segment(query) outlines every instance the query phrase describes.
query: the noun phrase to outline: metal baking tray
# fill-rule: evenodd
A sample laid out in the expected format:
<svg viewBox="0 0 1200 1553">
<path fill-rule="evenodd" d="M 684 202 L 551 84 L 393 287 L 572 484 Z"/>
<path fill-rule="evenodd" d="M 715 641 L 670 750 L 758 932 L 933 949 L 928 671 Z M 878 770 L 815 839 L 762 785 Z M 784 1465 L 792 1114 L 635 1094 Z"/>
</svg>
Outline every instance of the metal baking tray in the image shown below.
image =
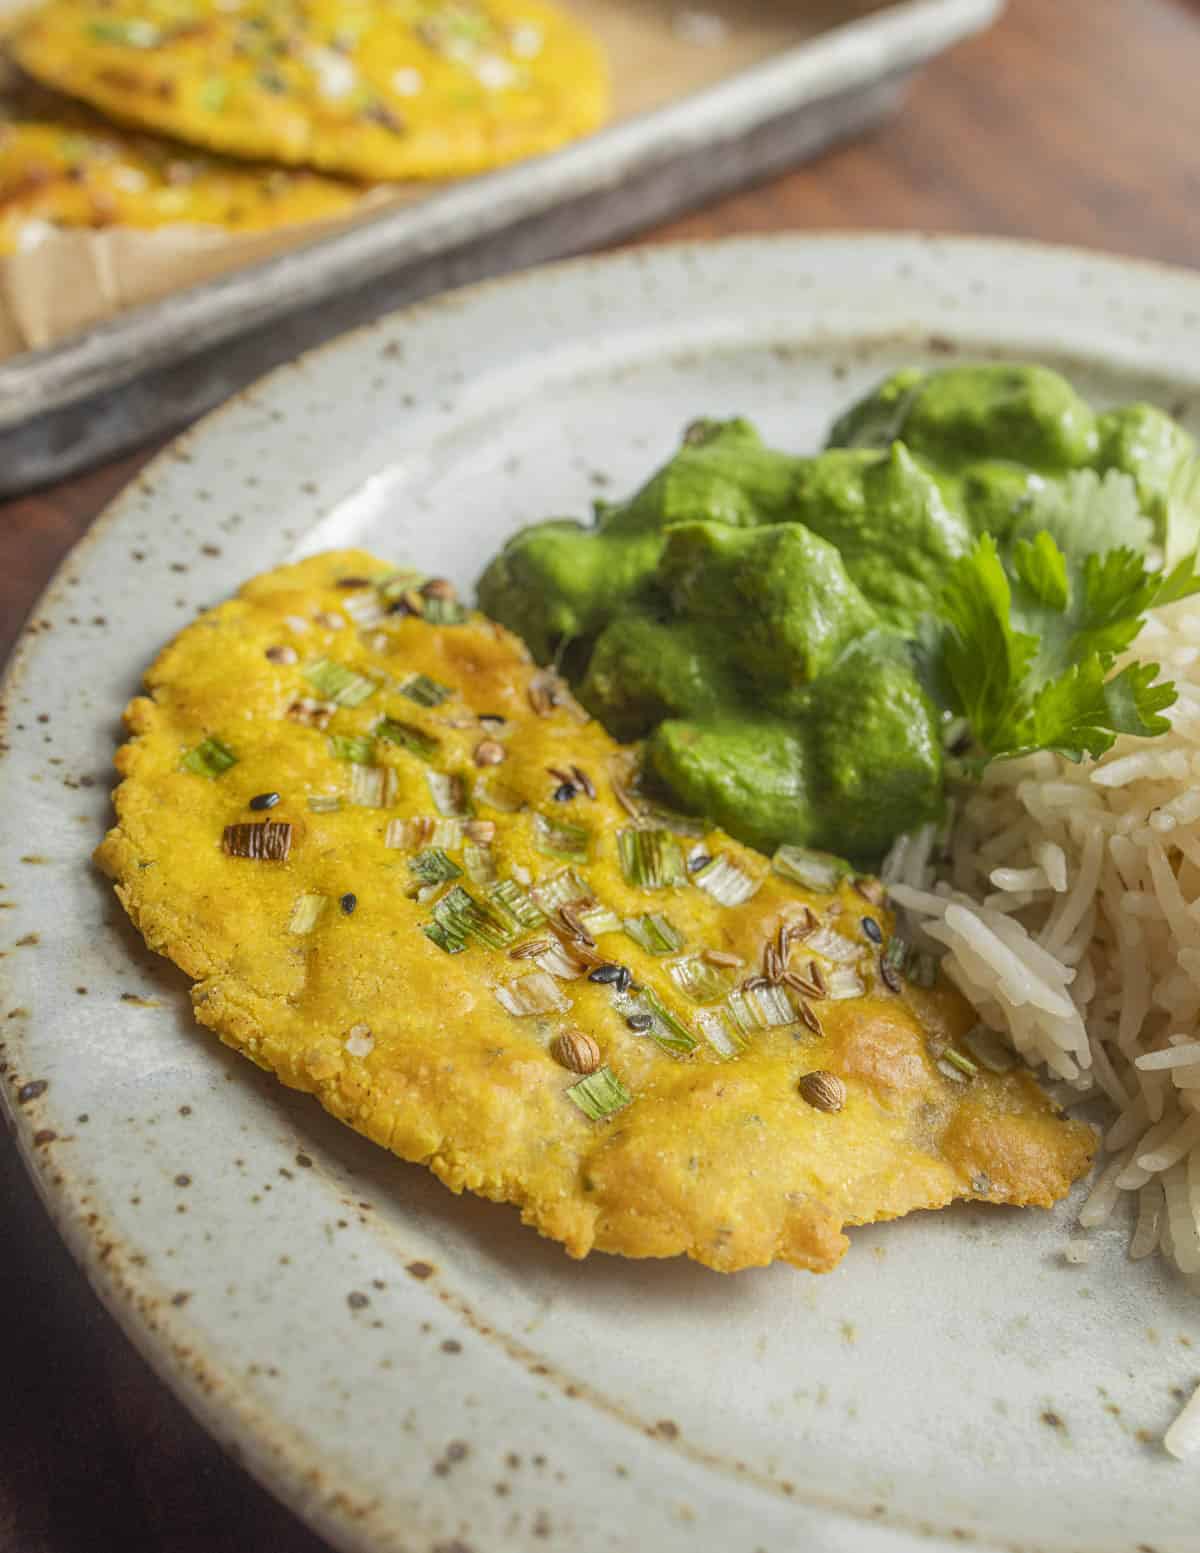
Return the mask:
<svg viewBox="0 0 1200 1553">
<path fill-rule="evenodd" d="M 628 119 L 554 154 L 435 191 L 417 203 L 382 213 L 351 228 L 119 315 L 59 344 L 0 361 L 0 494 L 11 495 L 80 470 L 181 426 L 275 365 L 387 310 L 454 286 L 603 245 L 797 162 L 878 121 L 898 105 L 914 72 L 937 53 L 994 20 L 1004 0 L 901 0 L 847 22 L 679 100 Z"/>
</svg>

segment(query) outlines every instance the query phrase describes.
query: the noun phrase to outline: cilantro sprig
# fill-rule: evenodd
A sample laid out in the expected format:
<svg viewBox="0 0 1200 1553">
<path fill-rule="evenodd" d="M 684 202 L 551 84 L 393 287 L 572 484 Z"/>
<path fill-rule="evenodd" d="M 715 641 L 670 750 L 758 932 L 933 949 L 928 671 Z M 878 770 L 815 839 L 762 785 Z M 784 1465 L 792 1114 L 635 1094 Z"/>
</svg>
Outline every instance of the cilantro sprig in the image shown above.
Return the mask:
<svg viewBox="0 0 1200 1553">
<path fill-rule="evenodd" d="M 1150 609 L 1200 592 L 1195 554 L 1186 555 L 1165 572 L 1148 568 L 1140 539 L 1135 492 L 1122 488 L 1123 477 L 1109 475 L 1102 483 L 1093 476 L 1076 476 L 1043 503 L 1035 502 L 1003 549 L 987 534 L 951 568 L 939 605 L 940 649 L 939 677 L 954 711 L 966 717 L 982 761 L 1050 749 L 1074 761 L 1105 754 L 1122 732 L 1149 738 L 1168 731 L 1169 721 L 1163 714 L 1177 699 L 1174 685 L 1158 680 L 1159 664 L 1135 661 L 1117 669 L 1115 660 L 1133 645 Z"/>
</svg>

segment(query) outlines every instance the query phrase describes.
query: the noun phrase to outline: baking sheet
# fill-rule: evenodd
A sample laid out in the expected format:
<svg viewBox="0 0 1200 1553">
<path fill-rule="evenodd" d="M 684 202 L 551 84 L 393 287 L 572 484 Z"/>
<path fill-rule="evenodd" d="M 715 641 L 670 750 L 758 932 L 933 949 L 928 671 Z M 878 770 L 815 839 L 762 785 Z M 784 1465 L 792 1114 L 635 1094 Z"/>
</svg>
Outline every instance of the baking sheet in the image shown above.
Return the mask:
<svg viewBox="0 0 1200 1553">
<path fill-rule="evenodd" d="M 315 237 L 313 227 L 240 238 L 192 230 L 63 234 L 9 260 L 0 278 L 0 393 L 0 493 L 56 478 L 186 421 L 276 362 L 388 308 L 451 285 L 607 241 L 789 164 L 877 119 L 895 105 L 907 76 L 929 56 L 994 18 L 1001 0 L 717 0 L 695 11 L 664 0 L 572 0 L 604 40 L 613 63 L 616 110 L 611 127 L 555 154 L 455 184 L 375 192 L 359 218 Z"/>
</svg>

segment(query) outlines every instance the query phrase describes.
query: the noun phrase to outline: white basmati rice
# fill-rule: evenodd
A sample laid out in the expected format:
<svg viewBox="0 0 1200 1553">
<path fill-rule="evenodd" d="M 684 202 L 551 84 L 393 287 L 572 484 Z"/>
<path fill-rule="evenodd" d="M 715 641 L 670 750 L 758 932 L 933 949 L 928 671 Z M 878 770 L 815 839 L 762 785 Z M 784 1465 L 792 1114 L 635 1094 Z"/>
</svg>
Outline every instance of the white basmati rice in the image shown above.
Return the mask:
<svg viewBox="0 0 1200 1553">
<path fill-rule="evenodd" d="M 1186 1276 L 1200 1272 L 1200 613 L 1193 602 L 1158 611 L 1139 642 L 1140 655 L 1161 661 L 1180 692 L 1170 733 L 1150 743 L 1124 736 L 1102 760 L 1076 765 L 1048 753 L 990 765 L 977 789 L 957 795 L 949 864 L 937 863 L 930 829 L 899 842 L 882 870 L 893 899 L 908 915 L 910 935 L 919 948 L 941 954 L 943 970 L 1023 1056 L 1082 1091 L 1098 1086 L 1119 1109 L 1103 1140 L 1107 1156 L 1078 1219 L 1083 1230 L 1106 1222 L 1125 1193 L 1135 1196 L 1136 1221 L 1128 1253 L 1137 1260 L 1160 1248 Z M 1200 1450 L 1200 1392 L 1168 1432 L 1165 1444 L 1175 1454 Z M 1064 1253 L 1071 1262 L 1085 1259 L 1080 1240 L 1071 1240 Z"/>
</svg>

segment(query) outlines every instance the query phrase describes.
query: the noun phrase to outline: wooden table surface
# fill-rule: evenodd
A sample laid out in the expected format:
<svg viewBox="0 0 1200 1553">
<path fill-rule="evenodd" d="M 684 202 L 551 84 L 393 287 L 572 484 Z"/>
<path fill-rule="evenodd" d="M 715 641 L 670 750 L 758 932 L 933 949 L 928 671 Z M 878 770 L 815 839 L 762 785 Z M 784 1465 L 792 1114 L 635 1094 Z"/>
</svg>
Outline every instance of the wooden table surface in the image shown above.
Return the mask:
<svg viewBox="0 0 1200 1553">
<path fill-rule="evenodd" d="M 903 228 L 1011 235 L 1078 244 L 1200 267 L 1200 0 L 1013 0 L 999 26 L 935 63 L 920 80 L 901 116 L 869 137 L 785 176 L 646 235 L 646 242 L 781 230 Z M 224 1457 L 147 1368 L 99 1305 L 54 1234 L 14 1158 L 0 1140 L 0 1331 L 0 1553 L 247 1553 L 266 1546 L 284 1553 L 318 1553 L 324 1546 Z M 99 510 L 154 451 L 148 450 L 51 489 L 0 506 L 0 660 L 46 579 Z"/>
</svg>

